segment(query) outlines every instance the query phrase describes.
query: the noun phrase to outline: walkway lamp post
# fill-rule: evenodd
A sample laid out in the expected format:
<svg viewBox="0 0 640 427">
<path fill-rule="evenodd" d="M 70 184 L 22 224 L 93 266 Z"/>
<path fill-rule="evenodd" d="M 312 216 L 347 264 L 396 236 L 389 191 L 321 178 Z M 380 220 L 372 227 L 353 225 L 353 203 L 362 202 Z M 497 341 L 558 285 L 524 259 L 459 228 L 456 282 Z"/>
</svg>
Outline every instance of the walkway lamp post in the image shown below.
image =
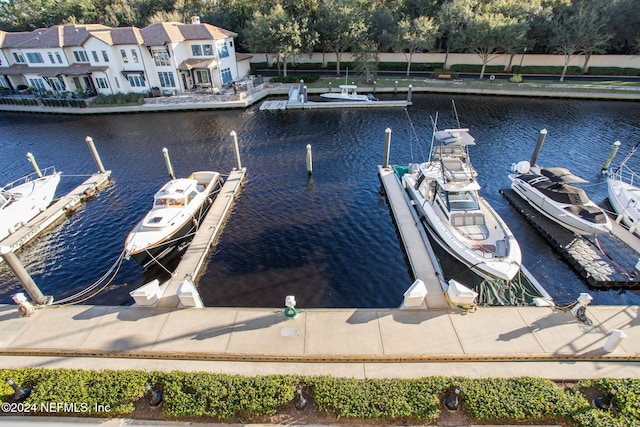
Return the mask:
<svg viewBox="0 0 640 427">
<path fill-rule="evenodd" d="M 518 74 L 522 75 L 522 65 L 524 57 L 527 51 L 527 47 L 524 47 L 521 58 L 518 70 Z"/>
</svg>

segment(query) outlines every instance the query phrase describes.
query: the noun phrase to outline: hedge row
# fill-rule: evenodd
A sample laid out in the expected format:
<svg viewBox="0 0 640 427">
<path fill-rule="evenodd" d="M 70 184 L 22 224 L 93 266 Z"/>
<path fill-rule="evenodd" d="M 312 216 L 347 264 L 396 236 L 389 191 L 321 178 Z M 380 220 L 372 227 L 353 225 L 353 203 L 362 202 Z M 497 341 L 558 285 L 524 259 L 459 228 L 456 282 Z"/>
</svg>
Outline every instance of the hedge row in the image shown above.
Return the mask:
<svg viewBox="0 0 640 427">
<path fill-rule="evenodd" d="M 138 93 L 132 92 L 134 93 L 122 93 L 110 95 L 98 94 L 93 104 L 98 105 L 109 105 L 114 104 L 118 105 L 136 103 L 140 105 L 144 104 L 144 98 L 145 94 Z"/>
<path fill-rule="evenodd" d="M 484 379 L 429 377 L 414 379 L 377 379 L 361 380 L 320 376 L 306 377 L 277 375 L 252 377 L 201 372 L 90 371 L 59 369 L 30 368 L 17 370 L 0 370 L 1 378 L 11 378 L 17 384 L 31 389 L 31 394 L 19 405 L 6 405 L 13 402 L 14 390 L 6 383 L 0 384 L 0 397 L 4 415 L 17 411 L 34 415 L 60 415 L 112 417 L 117 416 L 131 416 L 140 400 L 150 397 L 145 386 L 146 382 L 163 395 L 162 414 L 168 420 L 213 418 L 223 420 L 238 417 L 256 417 L 275 413 L 295 399 L 296 386 L 302 385 L 304 394 L 313 399 L 317 410 L 329 413 L 334 417 L 364 420 L 418 420 L 432 423 L 438 420 L 444 397 L 456 386 L 460 387 L 461 409 L 472 421 L 500 423 L 564 423 L 577 426 L 602 427 L 640 426 L 640 379 L 601 379 L 569 385 L 555 383 L 546 379 L 528 377 Z M 619 390 L 612 400 L 613 408 L 609 410 L 596 409 L 585 397 L 586 392 L 603 396 L 615 385 Z"/>
</svg>

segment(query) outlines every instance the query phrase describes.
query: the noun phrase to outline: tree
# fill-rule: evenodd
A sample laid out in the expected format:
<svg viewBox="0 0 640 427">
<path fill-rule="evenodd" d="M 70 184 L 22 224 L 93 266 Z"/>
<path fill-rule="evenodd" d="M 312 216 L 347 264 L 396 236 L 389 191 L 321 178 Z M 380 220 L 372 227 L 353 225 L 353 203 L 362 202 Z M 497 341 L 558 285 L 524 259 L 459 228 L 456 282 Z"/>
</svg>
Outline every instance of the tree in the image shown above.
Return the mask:
<svg viewBox="0 0 640 427">
<path fill-rule="evenodd" d="M 371 40 L 363 40 L 354 50 L 354 69 L 363 76 L 365 82 L 369 83 L 372 82 L 377 71 L 378 63 L 378 46 Z"/>
<path fill-rule="evenodd" d="M 336 74 L 340 76 L 340 67 L 342 54 L 358 45 L 367 36 L 367 28 L 362 18 L 362 14 L 355 8 L 349 0 L 324 0 L 318 10 L 318 17 L 317 26 L 319 33 L 319 39 L 323 48 L 336 54 Z"/>
<path fill-rule="evenodd" d="M 479 79 L 483 79 L 487 64 L 497 56 L 505 51 L 505 46 L 509 45 L 511 40 L 518 38 L 524 38 L 526 31 L 526 27 L 516 19 L 507 17 L 499 13 L 488 13 L 475 16 L 468 24 L 459 31 L 452 35 L 451 44 L 453 48 L 461 49 L 467 51 L 476 53 L 482 59 L 482 67 Z"/>
<path fill-rule="evenodd" d="M 433 18 L 421 16 L 410 20 L 406 19 L 400 21 L 399 25 L 397 41 L 396 47 L 404 53 L 407 60 L 407 69 L 406 74 L 409 75 L 411 67 L 413 55 L 417 52 L 426 51 L 432 48 L 438 33 L 438 29 L 435 24 Z"/>
<path fill-rule="evenodd" d="M 317 41 L 317 34 L 309 29 L 308 18 L 302 18 L 297 20 L 289 16 L 279 2 L 266 15 L 256 10 L 252 19 L 248 24 L 246 32 L 250 41 L 249 46 L 255 49 L 263 50 L 276 56 L 278 64 L 283 63 L 283 75 L 287 77 L 287 65 L 290 58 L 306 50 L 310 51 Z"/>
<path fill-rule="evenodd" d="M 595 10 L 584 7 L 580 7 L 576 10 L 568 9 L 554 22 L 551 41 L 555 52 L 564 55 L 565 59 L 561 76 L 559 81 L 564 81 L 569 64 L 575 56 L 584 54 L 588 56 L 582 68 L 587 67 L 588 61 L 592 54 L 601 50 L 607 44 L 610 37 L 604 30 L 604 22 Z"/>
</svg>

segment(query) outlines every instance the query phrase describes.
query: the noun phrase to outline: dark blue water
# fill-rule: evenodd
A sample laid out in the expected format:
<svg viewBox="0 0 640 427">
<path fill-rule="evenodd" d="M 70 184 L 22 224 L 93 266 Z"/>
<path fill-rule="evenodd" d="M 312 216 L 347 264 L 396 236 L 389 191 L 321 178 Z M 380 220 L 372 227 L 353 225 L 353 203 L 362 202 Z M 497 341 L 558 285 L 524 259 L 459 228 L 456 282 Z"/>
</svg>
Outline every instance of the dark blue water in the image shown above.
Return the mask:
<svg viewBox="0 0 640 427">
<path fill-rule="evenodd" d="M 457 126 L 451 107 L 451 95 L 414 95 L 414 104 L 406 113 L 403 109 L 351 110 L 259 111 L 258 105 L 245 110 L 116 115 L 84 117 L 0 113 L 0 181 L 5 182 L 32 171 L 25 154 L 32 151 L 41 167 L 54 165 L 64 173 L 59 195 L 76 186 L 97 169 L 84 140 L 87 135 L 92 136 L 106 168 L 112 170 L 112 183 L 65 220 L 17 254 L 42 291 L 58 300 L 83 289 L 101 277 L 119 256 L 127 233 L 150 207 L 153 193 L 168 179 L 161 148 L 168 147 L 176 176 L 185 176 L 193 171 L 212 169 L 227 174 L 235 165 L 229 132 L 236 130 L 248 177 L 200 280 L 199 289 L 206 306 L 282 306 L 285 295 L 294 294 L 300 307 L 397 307 L 412 279 L 377 175 L 377 165 L 382 162 L 385 127 L 393 129 L 391 163 L 424 160 L 431 137 L 430 118 L 439 113 L 439 128 Z M 599 171 L 615 139 L 623 142 L 617 161 L 640 139 L 638 103 L 454 96 L 462 127 L 469 127 L 478 144 L 470 150 L 473 164 L 478 170 L 483 195 L 509 224 L 522 246 L 524 263 L 560 305 L 574 300 L 580 292 L 590 292 L 596 304 L 640 304 L 640 297 L 633 292 L 591 290 L 498 192 L 507 186 L 510 163 L 530 159 L 540 128 L 550 131 L 537 163 L 542 165 L 565 166 L 591 182 L 585 188 L 596 203 L 606 199 L 606 186 Z M 86 304 L 131 304 L 129 292 L 154 277 L 132 261 L 125 261 L 110 286 Z M 0 303 L 8 303 L 21 286 L 5 266 L 0 269 Z M 305 166 L 306 144 L 313 146 L 314 172 L 310 179 Z"/>
</svg>

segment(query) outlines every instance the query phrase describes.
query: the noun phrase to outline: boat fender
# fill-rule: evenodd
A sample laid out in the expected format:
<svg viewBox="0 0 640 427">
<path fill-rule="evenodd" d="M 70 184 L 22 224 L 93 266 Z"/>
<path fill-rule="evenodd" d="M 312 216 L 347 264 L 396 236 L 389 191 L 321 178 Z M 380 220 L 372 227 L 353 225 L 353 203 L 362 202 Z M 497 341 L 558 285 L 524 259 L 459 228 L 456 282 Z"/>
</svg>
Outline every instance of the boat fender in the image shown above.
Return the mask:
<svg viewBox="0 0 640 427">
<path fill-rule="evenodd" d="M 193 226 L 197 228 L 199 224 L 198 225 L 198 221 L 195 217 L 193 218 L 192 219 Z"/>
<path fill-rule="evenodd" d="M 297 315 L 297 310 L 293 307 L 286 307 L 284 310 L 284 314 L 287 319 L 292 319 L 296 317 Z"/>
<path fill-rule="evenodd" d="M 213 202 L 212 198 L 208 197 L 207 200 L 207 202 L 211 205 Z"/>
</svg>

